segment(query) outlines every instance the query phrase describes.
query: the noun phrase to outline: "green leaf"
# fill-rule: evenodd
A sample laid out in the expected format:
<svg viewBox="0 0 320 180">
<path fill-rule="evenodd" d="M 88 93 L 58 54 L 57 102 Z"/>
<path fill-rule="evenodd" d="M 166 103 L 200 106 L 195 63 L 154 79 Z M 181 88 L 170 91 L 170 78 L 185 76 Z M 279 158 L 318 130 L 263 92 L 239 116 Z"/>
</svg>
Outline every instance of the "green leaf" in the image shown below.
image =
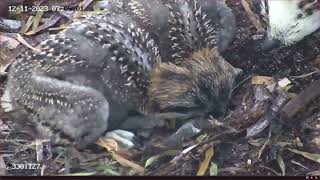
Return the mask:
<svg viewBox="0 0 320 180">
<path fill-rule="evenodd" d="M 211 162 L 211 165 L 209 171 L 210 176 L 217 176 L 218 174 L 218 168 L 217 164 L 216 164 L 213 162 Z"/>
<path fill-rule="evenodd" d="M 25 34 L 31 26 L 33 24 L 34 20 L 34 16 L 29 16 L 28 20 L 27 21 L 24 26 L 20 29 L 20 33 Z"/>
<path fill-rule="evenodd" d="M 265 148 L 268 143 L 269 143 L 270 139 L 268 138 L 259 150 L 258 153 L 258 158 L 259 160 L 261 156 L 263 151 L 264 151 Z"/>
<path fill-rule="evenodd" d="M 267 139 L 263 145 L 259 150 L 258 155 L 258 159 L 260 159 L 260 158 L 262 154 L 262 153 L 267 145 L 270 141 L 271 135 L 271 131 L 269 128 L 268 138 Z"/>
<path fill-rule="evenodd" d="M 265 138 L 260 138 L 258 139 L 252 139 L 248 140 L 248 143 L 253 146 L 259 147 L 263 145 L 265 141 Z"/>
<path fill-rule="evenodd" d="M 279 154 L 281 153 L 278 153 L 276 158 L 279 165 L 281 169 L 283 177 L 285 174 L 286 170 L 284 161 L 281 155 Z"/>
<path fill-rule="evenodd" d="M 295 145 L 299 147 L 303 147 L 303 143 L 301 141 L 299 137 L 295 138 L 297 139 L 294 139 L 292 143 Z"/>
<path fill-rule="evenodd" d="M 167 151 L 166 151 L 162 153 L 151 157 L 147 160 L 145 164 L 145 168 L 146 168 L 160 160 L 165 157 L 170 156 L 174 156 L 178 154 L 180 152 L 176 150 L 169 150 Z"/>
<path fill-rule="evenodd" d="M 196 138 L 197 143 L 201 143 L 208 135 L 207 134 L 203 134 L 199 136 Z"/>
<path fill-rule="evenodd" d="M 109 175 L 114 176 L 121 176 L 121 174 L 120 173 L 115 171 L 111 169 L 105 169 L 102 174 L 104 175 L 111 176 Z"/>
</svg>

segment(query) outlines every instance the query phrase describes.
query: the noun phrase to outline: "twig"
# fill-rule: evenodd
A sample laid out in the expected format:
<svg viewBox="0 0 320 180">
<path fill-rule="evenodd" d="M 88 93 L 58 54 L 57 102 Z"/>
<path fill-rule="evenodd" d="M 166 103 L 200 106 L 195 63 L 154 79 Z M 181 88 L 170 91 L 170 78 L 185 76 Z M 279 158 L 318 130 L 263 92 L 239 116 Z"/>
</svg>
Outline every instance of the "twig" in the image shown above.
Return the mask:
<svg viewBox="0 0 320 180">
<path fill-rule="evenodd" d="M 310 168 L 309 168 L 294 160 L 291 160 L 291 163 L 299 166 L 307 170 L 310 170 Z"/>
<path fill-rule="evenodd" d="M 285 117 L 284 119 L 288 121 L 292 119 L 299 111 L 305 107 L 312 101 L 320 96 L 320 79 L 316 80 L 310 85 L 306 88 L 297 96 L 291 100 L 282 108 L 281 112 L 284 116 Z"/>
<path fill-rule="evenodd" d="M 316 69 L 318 70 L 309 73 L 297 76 L 290 76 L 290 78 L 295 79 L 306 78 L 315 74 L 316 74 L 320 73 L 320 69 Z"/>
<path fill-rule="evenodd" d="M 252 75 L 251 75 L 246 78 L 240 82 L 232 88 L 229 94 L 229 101 L 231 97 L 231 96 L 235 89 L 236 89 L 241 85 L 254 76 L 256 75 L 254 74 Z"/>
<path fill-rule="evenodd" d="M 261 165 L 260 167 L 263 168 L 267 169 L 271 171 L 277 175 L 277 176 L 281 176 L 281 173 L 279 173 L 271 168 L 266 166 Z"/>
<path fill-rule="evenodd" d="M 250 7 L 249 3 L 245 0 L 242 0 L 241 2 L 244 9 L 248 16 L 248 17 L 255 27 L 259 32 L 263 31 L 263 29 L 258 18 L 256 16 L 252 11 L 250 8 Z"/>
</svg>

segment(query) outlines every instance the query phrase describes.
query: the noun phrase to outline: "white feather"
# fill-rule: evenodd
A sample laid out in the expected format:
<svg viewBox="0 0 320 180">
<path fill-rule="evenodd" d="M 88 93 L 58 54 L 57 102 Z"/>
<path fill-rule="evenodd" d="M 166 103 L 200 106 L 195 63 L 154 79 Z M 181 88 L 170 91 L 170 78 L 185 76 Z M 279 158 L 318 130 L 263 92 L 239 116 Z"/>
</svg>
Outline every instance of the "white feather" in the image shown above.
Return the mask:
<svg viewBox="0 0 320 180">
<path fill-rule="evenodd" d="M 299 14 L 303 14 L 303 10 L 298 7 L 300 0 L 268 0 L 269 15 L 269 24 L 268 33 L 269 37 L 274 38 L 279 40 L 283 43 L 288 45 L 302 40 L 305 36 L 309 35 L 315 31 L 320 28 L 320 10 L 314 10 L 312 15 L 307 16 L 303 15 L 303 17 L 299 19 L 297 18 Z M 264 8 L 263 2 L 261 7 Z"/>
</svg>

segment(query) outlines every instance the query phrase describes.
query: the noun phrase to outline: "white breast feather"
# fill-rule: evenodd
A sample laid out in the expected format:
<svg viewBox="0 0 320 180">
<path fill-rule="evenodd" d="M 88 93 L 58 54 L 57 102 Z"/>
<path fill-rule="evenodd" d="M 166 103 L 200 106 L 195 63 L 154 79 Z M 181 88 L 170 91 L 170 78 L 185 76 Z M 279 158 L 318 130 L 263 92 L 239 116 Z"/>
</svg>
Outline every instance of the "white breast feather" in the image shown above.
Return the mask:
<svg viewBox="0 0 320 180">
<path fill-rule="evenodd" d="M 303 14 L 302 10 L 298 8 L 298 3 L 299 5 L 300 0 L 268 0 L 269 12 L 269 22 L 268 35 L 272 38 L 279 39 L 283 43 L 288 45 L 297 42 L 301 40 L 306 36 L 312 33 L 320 28 L 320 11 L 314 10 L 313 14 L 308 16 L 304 16 L 300 19 L 297 18 L 298 15 L 302 13 Z M 306 8 L 309 6 L 307 4 Z"/>
</svg>

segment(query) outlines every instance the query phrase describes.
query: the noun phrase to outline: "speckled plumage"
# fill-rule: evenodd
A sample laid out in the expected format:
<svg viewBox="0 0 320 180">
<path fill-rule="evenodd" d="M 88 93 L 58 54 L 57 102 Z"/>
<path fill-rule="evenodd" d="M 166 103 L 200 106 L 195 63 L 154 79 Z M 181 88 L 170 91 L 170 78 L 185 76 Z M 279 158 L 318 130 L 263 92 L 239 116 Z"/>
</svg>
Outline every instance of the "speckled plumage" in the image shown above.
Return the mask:
<svg viewBox="0 0 320 180">
<path fill-rule="evenodd" d="M 111 14 L 95 17 L 87 17 L 79 22 L 73 23 L 69 29 L 51 37 L 39 45 L 40 52 L 27 51 L 27 53 L 17 58 L 10 70 L 7 89 L 16 107 L 24 107 L 38 115 L 40 120 L 38 124 L 40 131 L 58 143 L 71 141 L 80 146 L 91 142 L 113 124 L 108 122 L 109 118 L 121 120 L 130 111 L 143 111 L 143 101 L 148 83 L 148 74 L 155 64 L 161 62 L 157 46 L 144 30 L 140 28 L 128 16 L 122 15 Z"/>
<path fill-rule="evenodd" d="M 166 4 L 163 8 L 168 10 L 170 21 L 163 21 L 166 27 L 170 27 L 166 37 L 170 41 L 162 42 L 164 35 L 161 31 L 162 25 L 156 24 L 156 16 L 143 11 L 133 11 L 137 16 L 133 16 L 119 9 L 123 4 L 116 4 L 117 8 L 96 17 L 86 17 L 80 21 L 74 23 L 65 31 L 51 37 L 39 45 L 40 52 L 27 51 L 14 62 L 10 70 L 5 94 L 9 96 L 14 108 L 24 108 L 31 113 L 40 133 L 49 138 L 55 143 L 67 145 L 71 144 L 81 148 L 93 142 L 107 130 L 112 130 L 130 115 L 170 112 L 188 113 L 198 116 L 211 113 L 219 115 L 224 112 L 233 83 L 239 71 L 223 59 L 216 48 L 216 35 L 214 27 L 207 15 L 202 11 L 198 1 L 162 1 Z M 173 29 L 176 21 L 181 21 L 177 29 Z M 166 47 L 161 43 L 171 44 L 176 47 Z M 162 53 L 173 48 L 166 54 Z M 151 10 L 157 6 L 150 6 Z M 155 18 L 146 18 L 148 15 Z"/>
<path fill-rule="evenodd" d="M 212 48 L 217 46 L 220 51 L 224 51 L 233 39 L 236 30 L 235 23 L 235 19 L 230 8 L 227 7 L 222 0 L 211 1 L 205 0 L 139 0 L 113 0 L 108 10 L 112 11 L 116 9 L 133 17 L 150 32 L 152 32 L 159 45 L 161 55 L 165 61 L 173 62 L 180 58 L 184 58 L 190 56 L 193 51 L 199 50 L 202 48 Z"/>
</svg>

